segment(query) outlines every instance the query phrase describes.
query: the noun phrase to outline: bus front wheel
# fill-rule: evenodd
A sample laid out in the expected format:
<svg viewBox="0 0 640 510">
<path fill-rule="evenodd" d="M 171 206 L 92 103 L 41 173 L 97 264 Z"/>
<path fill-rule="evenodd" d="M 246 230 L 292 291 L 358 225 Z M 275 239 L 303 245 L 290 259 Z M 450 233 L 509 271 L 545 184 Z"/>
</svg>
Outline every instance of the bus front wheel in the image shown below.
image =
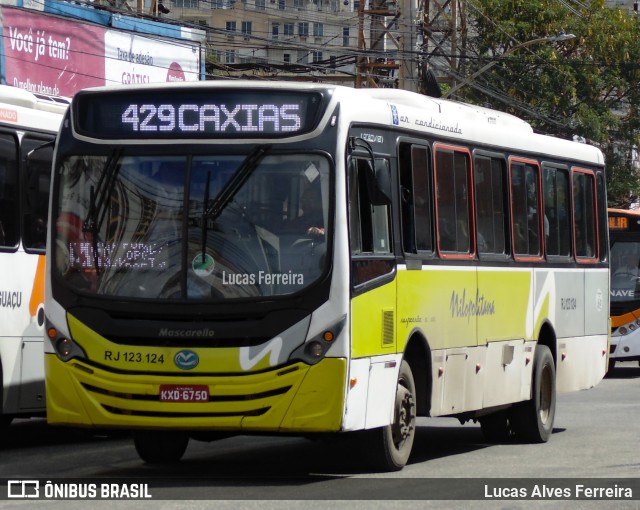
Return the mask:
<svg viewBox="0 0 640 510">
<path fill-rule="evenodd" d="M 533 443 L 547 442 L 552 432 L 555 414 L 556 396 L 556 379 L 555 364 L 551 352 L 547 346 L 538 344 L 535 349 L 532 384 L 532 398 L 528 401 L 517 404 L 512 408 L 512 424 L 517 437 L 522 440 Z"/>
<path fill-rule="evenodd" d="M 142 460 L 148 463 L 171 463 L 178 462 L 184 454 L 188 445 L 189 437 L 186 433 L 174 431 L 160 431 L 146 430 L 144 431 L 135 431 L 133 434 L 134 445 L 139 456 Z"/>
<path fill-rule="evenodd" d="M 394 411 L 394 419 L 391 425 L 375 429 L 363 431 L 362 437 L 364 450 L 369 454 L 369 460 L 380 469 L 386 471 L 398 471 L 406 465 L 411 452 L 415 436 L 416 406 L 416 392 L 414 379 L 409 364 L 403 360 L 399 370 Z"/>
</svg>

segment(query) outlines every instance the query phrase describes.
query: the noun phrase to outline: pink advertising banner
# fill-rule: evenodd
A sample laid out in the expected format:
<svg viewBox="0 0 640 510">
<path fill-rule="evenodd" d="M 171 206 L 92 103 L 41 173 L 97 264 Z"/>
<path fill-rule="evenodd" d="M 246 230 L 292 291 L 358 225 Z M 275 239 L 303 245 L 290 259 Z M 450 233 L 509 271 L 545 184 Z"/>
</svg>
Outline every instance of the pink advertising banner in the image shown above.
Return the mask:
<svg viewBox="0 0 640 510">
<path fill-rule="evenodd" d="M 141 35 L 132 31 L 117 30 L 79 21 L 3 6 L 0 10 L 2 17 L 3 44 L 2 75 L 6 84 L 32 91 L 62 96 L 72 96 L 82 88 L 107 85 L 178 81 L 196 81 L 200 79 L 200 45 L 193 41 L 161 38 Z"/>
<path fill-rule="evenodd" d="M 71 96 L 84 87 L 105 85 L 105 28 L 16 9 L 3 8 L 4 76 L 7 84 L 32 91 L 62 96 Z"/>
</svg>

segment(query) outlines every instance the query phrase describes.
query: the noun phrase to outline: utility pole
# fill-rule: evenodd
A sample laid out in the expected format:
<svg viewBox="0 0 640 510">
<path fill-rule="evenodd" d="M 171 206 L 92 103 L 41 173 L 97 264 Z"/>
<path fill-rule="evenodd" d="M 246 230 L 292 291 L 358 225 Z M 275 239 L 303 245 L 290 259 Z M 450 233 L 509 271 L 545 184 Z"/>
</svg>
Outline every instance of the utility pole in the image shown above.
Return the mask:
<svg viewBox="0 0 640 510">
<path fill-rule="evenodd" d="M 422 0 L 424 15 L 422 29 L 422 39 L 421 58 L 423 65 L 419 73 L 422 89 L 424 84 L 426 73 L 434 67 L 446 67 L 458 74 L 463 74 L 464 62 L 457 57 L 466 50 L 467 26 L 466 0 Z M 452 83 L 450 76 L 438 76 L 438 81 Z"/>
<path fill-rule="evenodd" d="M 400 67 L 399 59 L 404 50 L 401 39 L 398 35 L 398 30 L 401 13 L 397 0 L 371 0 L 368 10 L 365 5 L 365 0 L 361 0 L 358 9 L 358 52 L 355 84 L 356 88 L 398 87 L 401 81 L 399 74 Z M 368 43 L 365 26 L 367 21 L 369 22 Z"/>
</svg>

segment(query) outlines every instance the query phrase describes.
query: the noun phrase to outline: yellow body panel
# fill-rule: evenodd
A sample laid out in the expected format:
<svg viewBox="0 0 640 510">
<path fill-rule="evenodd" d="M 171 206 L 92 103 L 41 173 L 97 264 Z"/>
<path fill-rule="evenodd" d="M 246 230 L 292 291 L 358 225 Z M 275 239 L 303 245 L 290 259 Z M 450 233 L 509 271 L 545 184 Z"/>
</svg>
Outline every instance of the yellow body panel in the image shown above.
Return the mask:
<svg viewBox="0 0 640 510">
<path fill-rule="evenodd" d="M 373 356 L 403 351 L 406 341 L 414 330 L 420 330 L 429 341 L 432 350 L 471 347 L 494 341 L 517 339 L 532 340 L 549 312 L 548 295 L 542 307 L 538 308 L 534 324 L 532 316 L 532 273 L 528 271 L 488 271 L 476 272 L 474 267 L 451 270 L 435 268 L 427 270 L 399 270 L 395 281 L 358 296 L 352 300 L 352 331 L 353 337 L 352 352 L 354 357 Z M 384 331 L 383 319 L 384 311 L 394 310 L 393 331 L 394 341 L 392 345 L 382 340 L 389 334 Z M 396 285 L 399 290 L 396 306 Z"/>
<path fill-rule="evenodd" d="M 395 280 L 392 282 L 364 293 L 354 298 L 351 303 L 352 321 L 352 357 L 357 358 L 392 353 L 396 352 L 395 332 L 396 284 Z M 389 325 L 385 331 L 385 324 Z"/>
<path fill-rule="evenodd" d="M 45 356 L 45 367 L 49 388 L 47 395 L 48 421 L 53 424 L 134 428 L 175 428 L 191 430 L 334 432 L 341 429 L 347 369 L 345 358 L 327 358 L 312 366 L 300 362 L 289 366 L 244 372 L 229 370 L 229 359 L 239 359 L 239 349 L 219 349 L 193 348 L 202 361 L 192 370 L 171 369 L 171 363 L 151 363 L 146 360 L 166 356 L 170 362 L 180 349 L 135 347 L 125 349 L 140 354 L 142 362 L 104 360 L 104 354 L 120 347 L 93 333 L 78 321 L 73 320 L 73 329 L 82 344 L 92 346 L 89 352 L 98 354 L 102 366 L 75 360 L 64 362 L 52 353 Z M 159 397 L 161 385 L 202 385 L 208 388 L 210 398 L 208 402 L 162 402 Z M 215 354 L 222 350 L 227 351 L 222 359 Z M 216 376 L 216 371 L 225 373 Z"/>
</svg>

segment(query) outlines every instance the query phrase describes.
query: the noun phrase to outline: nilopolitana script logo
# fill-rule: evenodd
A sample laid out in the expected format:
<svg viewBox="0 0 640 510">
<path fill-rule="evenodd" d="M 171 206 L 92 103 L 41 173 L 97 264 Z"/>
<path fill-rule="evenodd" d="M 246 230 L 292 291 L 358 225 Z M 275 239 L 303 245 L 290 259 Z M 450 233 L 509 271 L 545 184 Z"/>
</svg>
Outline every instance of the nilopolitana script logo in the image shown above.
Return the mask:
<svg viewBox="0 0 640 510">
<path fill-rule="evenodd" d="M 182 350 L 177 353 L 174 357 L 174 362 L 177 367 L 183 370 L 190 370 L 196 367 L 199 363 L 199 359 L 198 355 L 194 351 L 186 350 Z"/>
</svg>

